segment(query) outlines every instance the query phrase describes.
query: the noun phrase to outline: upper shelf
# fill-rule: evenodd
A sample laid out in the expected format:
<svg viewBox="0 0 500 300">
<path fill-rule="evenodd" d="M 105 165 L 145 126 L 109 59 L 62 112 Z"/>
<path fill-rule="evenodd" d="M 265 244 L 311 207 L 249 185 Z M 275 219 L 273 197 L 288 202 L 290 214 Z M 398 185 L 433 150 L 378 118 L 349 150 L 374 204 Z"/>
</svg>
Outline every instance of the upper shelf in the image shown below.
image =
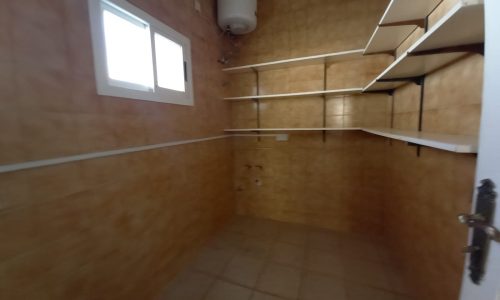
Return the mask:
<svg viewBox="0 0 500 300">
<path fill-rule="evenodd" d="M 358 94 L 362 93 L 363 89 L 361 88 L 351 88 L 347 89 L 329 90 L 319 91 L 303 92 L 297 93 L 275 94 L 266 95 L 252 96 L 228 97 L 224 98 L 224 100 L 237 101 L 245 100 L 266 99 L 276 99 L 280 98 L 299 97 L 311 96 L 334 95 L 339 95 Z"/>
<path fill-rule="evenodd" d="M 380 21 L 380 25 L 397 25 L 397 23 L 403 23 L 409 21 L 419 20 L 423 19 L 429 15 L 437 6 L 443 0 L 419 0 L 417 1 L 413 0 L 391 0 L 391 1 L 383 15 Z"/>
<path fill-rule="evenodd" d="M 291 59 L 281 60 L 264 63 L 241 66 L 236 67 L 224 68 L 223 71 L 230 73 L 241 73 L 250 72 L 254 70 L 259 71 L 278 69 L 288 67 L 308 65 L 319 63 L 339 61 L 347 60 L 359 57 L 361 57 L 365 49 L 358 49 L 354 50 L 339 52 L 331 53 L 319 55 L 295 58 Z"/>
<path fill-rule="evenodd" d="M 403 141 L 439 149 L 459 153 L 477 153 L 478 149 L 478 139 L 476 136 L 454 135 L 409 131 L 390 129 L 363 129 L 363 131 L 377 135 L 389 138 Z"/>
<path fill-rule="evenodd" d="M 364 54 L 370 54 L 393 51 L 419 26 L 424 26 L 424 20 L 437 6 L 443 0 L 392 0 L 388 6 L 378 25 L 370 39 L 365 49 Z"/>
<path fill-rule="evenodd" d="M 395 61 L 364 89 L 364 91 L 371 91 L 392 89 L 404 84 L 406 79 L 418 77 L 429 73 L 442 67 L 464 55 L 472 51 L 476 50 L 477 45 L 484 43 L 484 6 L 482 0 L 462 0 L 457 4 L 426 33 L 411 47 Z M 388 85 L 386 81 L 392 81 Z"/>
<path fill-rule="evenodd" d="M 442 18 L 412 47 L 408 50 L 411 54 L 416 55 L 425 51 L 440 49 L 465 45 L 470 45 L 484 43 L 484 0 L 462 0 L 457 4 Z"/>
</svg>

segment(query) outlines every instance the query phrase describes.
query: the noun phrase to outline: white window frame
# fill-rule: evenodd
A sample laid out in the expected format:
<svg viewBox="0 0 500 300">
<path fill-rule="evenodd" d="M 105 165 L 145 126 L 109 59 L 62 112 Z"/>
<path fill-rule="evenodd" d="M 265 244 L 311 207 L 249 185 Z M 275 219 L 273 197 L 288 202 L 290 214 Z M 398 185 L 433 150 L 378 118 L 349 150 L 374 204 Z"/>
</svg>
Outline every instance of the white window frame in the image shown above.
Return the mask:
<svg viewBox="0 0 500 300">
<path fill-rule="evenodd" d="M 124 0 L 88 0 L 92 39 L 97 90 L 98 95 L 111 96 L 166 103 L 192 106 L 194 104 L 192 76 L 191 53 L 191 44 L 189 39 L 130 3 Z M 125 15 L 129 14 L 131 18 L 149 25 L 154 77 L 154 88 L 150 88 L 132 83 L 113 80 L 108 76 L 103 19 L 103 5 L 108 5 L 112 6 Z M 155 32 L 182 46 L 185 68 L 185 92 L 178 91 L 164 88 L 158 86 L 157 77 L 156 55 L 154 38 Z"/>
</svg>

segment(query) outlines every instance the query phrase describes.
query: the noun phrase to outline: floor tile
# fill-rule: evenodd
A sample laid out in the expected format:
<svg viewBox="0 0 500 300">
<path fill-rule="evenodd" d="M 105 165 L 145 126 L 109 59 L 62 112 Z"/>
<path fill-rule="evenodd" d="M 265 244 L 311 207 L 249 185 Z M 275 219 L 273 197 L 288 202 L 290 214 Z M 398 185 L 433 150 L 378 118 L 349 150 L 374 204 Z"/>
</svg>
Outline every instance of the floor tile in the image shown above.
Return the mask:
<svg viewBox="0 0 500 300">
<path fill-rule="evenodd" d="M 259 220 L 254 223 L 252 227 L 245 231 L 246 234 L 252 236 L 262 238 L 271 239 L 275 239 L 278 234 L 278 227 L 279 229 L 277 222 L 268 220 Z"/>
<path fill-rule="evenodd" d="M 242 234 L 237 233 L 233 232 L 224 231 L 217 234 L 212 239 L 208 241 L 207 246 L 213 248 L 225 250 L 232 251 L 238 250 L 242 248 L 244 241 L 246 237 Z"/>
<path fill-rule="evenodd" d="M 380 247 L 374 243 L 369 241 L 355 240 L 351 240 L 341 244 L 341 249 L 343 254 L 349 256 L 356 258 L 370 260 L 379 262 L 383 261 L 381 253 Z"/>
<path fill-rule="evenodd" d="M 305 247 L 305 246 L 307 242 L 307 237 L 308 235 L 306 230 L 304 229 L 292 228 L 287 228 L 278 233 L 277 240 L 278 241 L 291 244 L 298 246 Z"/>
<path fill-rule="evenodd" d="M 266 294 L 259 292 L 254 292 L 253 296 L 252 296 L 251 300 L 284 300 L 284 298 L 279 298 L 281 297 L 274 296 L 267 294 Z"/>
<path fill-rule="evenodd" d="M 356 282 L 376 287 L 387 289 L 391 288 L 386 272 L 386 268 L 382 263 L 378 263 L 365 260 L 360 260 L 348 258 L 350 259 L 344 259 L 345 277 L 350 280 Z"/>
<path fill-rule="evenodd" d="M 333 232 L 329 232 L 324 230 L 314 230 L 309 233 L 309 237 L 308 244 L 311 249 L 327 251 L 336 251 L 336 252 L 340 250 L 340 245 L 342 242 L 340 235 Z"/>
<path fill-rule="evenodd" d="M 244 255 L 236 255 L 230 262 L 227 266 L 223 273 L 223 277 L 229 281 L 233 282 L 249 287 L 254 287 L 257 281 L 259 275 L 261 271 L 264 266 L 264 260 Z"/>
<path fill-rule="evenodd" d="M 242 251 L 243 254 L 259 258 L 263 258 L 267 257 L 270 253 L 270 252 L 272 245 L 272 240 L 268 239 L 252 237 L 247 237 L 244 243 L 244 245 Z"/>
<path fill-rule="evenodd" d="M 257 285 L 257 289 L 267 292 L 274 295 L 280 296 L 286 298 L 290 298 L 295 299 L 298 295 L 301 278 L 301 274 L 299 270 L 295 268 L 277 264 L 273 263 L 269 263 L 265 268 L 261 276 L 258 281 Z"/>
<path fill-rule="evenodd" d="M 384 262 L 391 264 L 394 264 L 394 259 L 392 254 L 390 250 L 387 246 L 382 244 L 379 248 L 379 253 L 381 261 Z"/>
<path fill-rule="evenodd" d="M 169 284 L 161 300 L 241 300 L 285 300 L 298 299 L 300 292 L 300 300 L 320 300 L 324 299 L 339 300 L 409 300 L 410 290 L 401 276 L 403 272 L 393 263 L 388 248 L 383 245 L 383 241 L 371 236 L 339 233 L 320 229 L 313 229 L 301 225 L 243 217 L 236 217 L 226 229 L 216 234 L 206 245 L 195 260 Z"/>
<path fill-rule="evenodd" d="M 240 286 L 229 283 L 224 281 L 218 280 L 213 286 L 210 290 L 207 295 L 206 300 L 249 300 L 252 294 L 251 290 Z"/>
<path fill-rule="evenodd" d="M 394 298 L 394 300 L 414 300 L 414 298 L 408 297 L 409 296 L 399 295 L 395 295 Z"/>
<path fill-rule="evenodd" d="M 411 292 L 408 282 L 405 279 L 405 277 L 403 271 L 395 267 L 389 266 L 386 265 L 385 268 L 386 272 L 386 276 L 388 280 L 389 286 L 389 290 L 399 293 L 408 295 L 412 293 Z"/>
<path fill-rule="evenodd" d="M 227 231 L 239 233 L 244 233 L 251 229 L 254 225 L 254 220 L 255 219 L 246 217 L 240 216 L 236 216 L 225 228 Z"/>
<path fill-rule="evenodd" d="M 346 288 L 342 279 L 338 277 L 331 277 L 318 274 L 317 273 L 307 272 L 305 275 L 304 280 L 302 284 L 300 295 L 300 300 L 346 300 L 347 298 Z"/>
<path fill-rule="evenodd" d="M 313 250 L 309 251 L 306 258 L 305 267 L 309 270 L 332 275 L 343 276 L 344 274 L 344 268 L 341 256 L 337 253 L 324 251 Z"/>
<path fill-rule="evenodd" d="M 368 300 L 366 299 L 375 300 L 396 300 L 395 295 L 392 293 L 378 289 L 358 284 L 351 284 L 347 286 L 347 293 L 350 300 Z"/>
<path fill-rule="evenodd" d="M 194 263 L 193 266 L 194 269 L 216 275 L 220 275 L 230 260 L 234 255 L 234 253 L 229 251 L 218 249 L 211 248 L 205 247 L 200 253 Z"/>
<path fill-rule="evenodd" d="M 305 258 L 305 252 L 304 248 L 290 244 L 278 242 L 274 243 L 272 251 L 271 260 L 282 264 L 289 265 L 297 267 L 303 267 Z"/>
<path fill-rule="evenodd" d="M 162 300 L 177 300 L 181 299 L 186 300 L 201 300 L 205 295 L 215 280 L 215 278 L 207 275 L 196 272 L 187 271 L 180 274 L 167 286 L 166 292 L 164 296 L 159 298 Z"/>
</svg>

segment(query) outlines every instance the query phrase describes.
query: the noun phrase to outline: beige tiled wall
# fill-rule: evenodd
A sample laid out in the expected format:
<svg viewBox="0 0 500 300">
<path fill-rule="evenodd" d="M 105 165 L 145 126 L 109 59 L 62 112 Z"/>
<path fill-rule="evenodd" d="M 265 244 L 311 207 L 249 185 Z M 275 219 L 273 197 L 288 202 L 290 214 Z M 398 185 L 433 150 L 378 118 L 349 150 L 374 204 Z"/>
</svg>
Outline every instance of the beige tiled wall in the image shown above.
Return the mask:
<svg viewBox="0 0 500 300">
<path fill-rule="evenodd" d="M 364 48 L 375 26 L 389 1 L 385 0 L 355 0 L 351 1 L 337 0 L 274 0 L 270 1 L 260 0 L 258 4 L 258 25 L 255 32 L 242 38 L 240 42 L 241 46 L 236 48 L 236 56 L 231 60 L 231 64 L 237 65 L 260 62 L 341 51 Z"/>
<path fill-rule="evenodd" d="M 151 299 L 160 291 L 187 256 L 233 213 L 231 146 L 230 140 L 219 140 L 22 171 L 0 174 L 0 299 Z M 137 0 L 131 1 L 190 38 L 192 49 L 195 106 L 189 107 L 96 95 L 87 1 L 78 0 L 36 1 L 0 1 L 0 157 L 0 164 L 13 163 L 209 136 L 220 135 L 229 122 L 228 105 L 221 100 L 224 78 L 217 61 L 221 51 L 219 33 L 214 20 L 214 0 L 201 1 L 203 11 L 199 15 L 191 6 L 193 1 L 159 1 Z"/>
<path fill-rule="evenodd" d="M 420 157 L 416 157 L 416 150 L 396 141 L 387 151 L 390 156 L 388 183 L 386 198 L 386 209 L 387 217 L 384 223 L 388 240 L 397 251 L 407 270 L 413 270 L 408 273 L 423 298 L 453 300 L 458 298 L 464 257 L 460 250 L 467 242 L 466 229 L 456 224 L 456 215 L 470 210 L 470 204 L 472 199 L 476 159 L 474 155 L 464 155 L 423 148 Z M 481 99 L 483 58 L 479 55 L 470 55 L 426 77 L 425 83 L 422 122 L 422 131 L 452 134 L 478 135 L 481 110 Z M 418 116 L 420 93 L 420 87 L 414 84 L 409 84 L 397 90 L 394 96 L 394 127 L 400 129 L 416 130 L 418 126 Z"/>
<path fill-rule="evenodd" d="M 385 149 L 388 155 L 387 186 L 385 195 L 384 220 L 385 235 L 388 244 L 394 249 L 395 257 L 401 262 L 408 277 L 411 281 L 419 299 L 433 299 L 454 300 L 459 298 L 463 267 L 465 257 L 461 250 L 467 243 L 467 230 L 457 221 L 456 216 L 460 213 L 470 211 L 473 189 L 476 160 L 475 155 L 456 154 L 422 147 L 420 157 L 416 157 L 416 149 L 401 142 L 393 142 L 391 146 Z"/>
<path fill-rule="evenodd" d="M 437 71 L 426 78 L 424 99 L 423 126 L 423 131 L 434 132 L 439 132 L 453 134 L 478 135 L 479 129 L 481 112 L 483 61 L 483 57 L 477 54 L 467 56 L 447 67 Z"/>
<path fill-rule="evenodd" d="M 2 104 L 0 110 L 0 125 L 3 131 L 0 137 L 0 163 L 12 163 L 103 150 L 220 134 L 228 120 L 228 105 L 219 100 L 222 95 L 221 83 L 224 75 L 220 71 L 220 66 L 217 62 L 220 52 L 219 32 L 213 20 L 213 6 L 210 1 L 203 1 L 204 9 L 201 15 L 193 10 L 190 2 L 178 1 L 173 3 L 154 1 L 132 1 L 159 19 L 164 21 L 191 39 L 192 51 L 195 106 L 191 107 L 100 96 L 96 94 L 87 2 L 74 0 L 62 1 L 30 1 L 26 2 L 2 1 L 2 22 L 0 63 L 2 67 Z"/>
<path fill-rule="evenodd" d="M 228 161 L 231 157 L 230 140 L 214 141 L 75 163 L 0 175 L 3 205 L 0 213 L 0 298 L 5 299 L 129 299 L 151 299 L 163 289 L 169 278 L 182 266 L 184 262 L 233 212 L 233 202 L 231 188 L 232 167 Z"/>
<path fill-rule="evenodd" d="M 383 152 L 385 141 L 361 132 L 340 132 L 336 133 L 328 133 L 324 143 L 321 133 L 292 134 L 288 142 L 277 142 L 272 138 L 263 138 L 260 142 L 255 139 L 238 139 L 234 141 L 234 150 L 235 188 L 238 201 L 238 213 L 243 214 L 311 225 L 347 232 L 363 232 L 377 235 L 381 233 L 382 225 L 382 179 L 379 175 L 385 159 Z"/>
<path fill-rule="evenodd" d="M 391 98 L 385 94 L 375 94 L 371 95 L 367 94 L 362 94 L 360 95 L 352 95 L 334 98 L 327 101 L 327 116 L 326 123 L 327 127 L 342 127 L 346 128 L 353 127 L 390 127 Z M 340 126 L 340 122 L 342 122 L 342 126 Z"/>
<path fill-rule="evenodd" d="M 399 142 L 395 142 L 386 150 L 390 158 L 387 181 L 384 224 L 387 240 L 396 251 L 408 274 L 421 298 L 432 299 L 454 300 L 458 298 L 464 259 L 461 249 L 467 242 L 466 230 L 456 222 L 456 214 L 469 211 L 472 198 L 476 159 L 474 155 L 454 154 L 437 150 L 422 148 L 420 157 L 416 157 L 416 150 Z M 481 110 L 481 102 L 483 59 L 481 55 L 471 54 L 427 76 L 425 82 L 422 121 L 422 131 L 453 134 L 478 135 Z M 411 83 L 397 90 L 394 95 L 394 127 L 400 129 L 417 130 L 418 126 L 420 87 Z M 429 26 L 435 24 L 457 1 L 445 0 L 429 17 Z M 423 30 L 417 30 L 410 39 L 400 46 L 399 55 L 423 34 Z"/>
<path fill-rule="evenodd" d="M 379 234 L 381 230 L 381 192 L 377 188 L 380 152 L 368 150 L 374 147 L 378 149 L 384 146 L 384 140 L 374 141 L 369 135 L 357 132 L 343 133 L 328 133 L 324 143 L 322 133 L 291 134 L 289 142 L 274 142 L 272 138 L 235 140 L 235 184 L 239 213 L 313 225 L 350 232 L 366 232 Z M 239 54 L 230 61 L 235 65 L 364 48 L 388 1 L 259 1 L 259 25 L 256 31 L 240 39 Z M 387 127 L 390 123 L 391 97 L 383 94 L 366 94 L 362 95 L 328 96 L 325 104 L 322 97 L 307 97 L 261 100 L 259 113 L 253 101 L 231 103 L 233 128 L 256 128 L 258 114 L 261 128 L 348 127 Z M 286 93 L 364 87 L 394 59 L 389 55 L 377 55 L 328 64 L 324 80 L 325 66 L 321 64 L 259 72 L 260 94 Z M 233 75 L 226 83 L 226 95 L 231 96 L 255 95 L 256 89 L 255 73 Z"/>
<path fill-rule="evenodd" d="M 419 299 L 456 300 L 458 296 L 464 258 L 459 249 L 466 243 L 466 229 L 456 223 L 456 214 L 469 210 L 473 189 L 473 180 L 476 160 L 474 155 L 455 154 L 423 147 L 418 158 L 415 148 L 400 142 L 354 133 L 328 133 L 323 144 L 321 133 L 292 134 L 288 142 L 275 142 L 266 138 L 259 142 L 255 140 L 235 140 L 235 185 L 239 213 L 309 224 L 345 231 L 362 231 L 377 234 L 383 233 L 407 272 Z M 243 46 L 233 63 L 237 64 L 250 63 L 363 47 L 389 1 L 313 1 L 327 11 L 330 7 L 328 21 L 318 21 L 317 27 L 318 35 L 309 34 L 313 27 L 299 15 L 317 16 L 316 20 L 323 20 L 324 12 L 311 8 L 302 1 L 265 1 L 259 11 L 261 26 L 258 31 L 243 38 Z M 477 136 L 480 116 L 483 58 L 479 55 L 469 55 L 427 76 L 424 90 L 423 131 Z M 331 127 L 370 126 L 377 127 L 392 126 L 397 129 L 418 130 L 420 87 L 410 82 L 396 91 L 393 97 L 381 95 L 361 95 L 329 97 L 327 101 L 326 126 Z M 266 101 L 261 116 L 262 127 L 301 127 L 322 125 L 317 118 L 322 112 L 322 98 Z M 328 69 L 328 88 L 343 88 L 359 86 L 371 80 L 393 60 L 390 56 L 378 56 L 363 60 L 332 64 Z M 232 125 L 238 128 L 255 127 L 257 113 L 254 103 L 232 104 Z M 290 71 L 276 71 L 275 79 L 264 83 L 264 92 L 289 92 L 293 87 Z M 308 78 L 300 77 L 304 90 L 313 90 L 321 86 L 320 78 L 321 66 L 301 70 Z M 442 17 L 456 1 L 445 0 L 429 19 L 430 27 Z M 230 89 L 232 95 L 253 95 L 252 76 L 247 81 L 234 78 L 233 87 L 246 83 L 247 90 Z M 424 33 L 419 28 L 396 52 L 399 56 Z M 284 49 L 270 47 L 273 36 L 285 40 Z M 326 30 L 332 37 L 326 41 L 318 36 Z M 278 2 L 282 7 L 281 18 L 276 16 Z M 355 17 L 347 12 L 357 12 Z M 254 43 L 260 47 L 246 46 Z"/>
</svg>

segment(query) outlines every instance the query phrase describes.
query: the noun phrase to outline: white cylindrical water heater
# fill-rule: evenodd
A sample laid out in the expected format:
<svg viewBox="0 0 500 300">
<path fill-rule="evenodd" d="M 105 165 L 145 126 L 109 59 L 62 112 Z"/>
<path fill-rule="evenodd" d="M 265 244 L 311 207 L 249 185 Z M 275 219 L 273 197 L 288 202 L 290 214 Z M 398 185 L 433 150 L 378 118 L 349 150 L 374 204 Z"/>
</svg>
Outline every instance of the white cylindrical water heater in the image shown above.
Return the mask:
<svg viewBox="0 0 500 300">
<path fill-rule="evenodd" d="M 257 0 L 218 0 L 218 25 L 224 30 L 228 30 L 232 33 L 237 35 L 249 33 L 255 29 L 257 24 L 257 18 L 256 14 L 257 10 Z"/>
</svg>

